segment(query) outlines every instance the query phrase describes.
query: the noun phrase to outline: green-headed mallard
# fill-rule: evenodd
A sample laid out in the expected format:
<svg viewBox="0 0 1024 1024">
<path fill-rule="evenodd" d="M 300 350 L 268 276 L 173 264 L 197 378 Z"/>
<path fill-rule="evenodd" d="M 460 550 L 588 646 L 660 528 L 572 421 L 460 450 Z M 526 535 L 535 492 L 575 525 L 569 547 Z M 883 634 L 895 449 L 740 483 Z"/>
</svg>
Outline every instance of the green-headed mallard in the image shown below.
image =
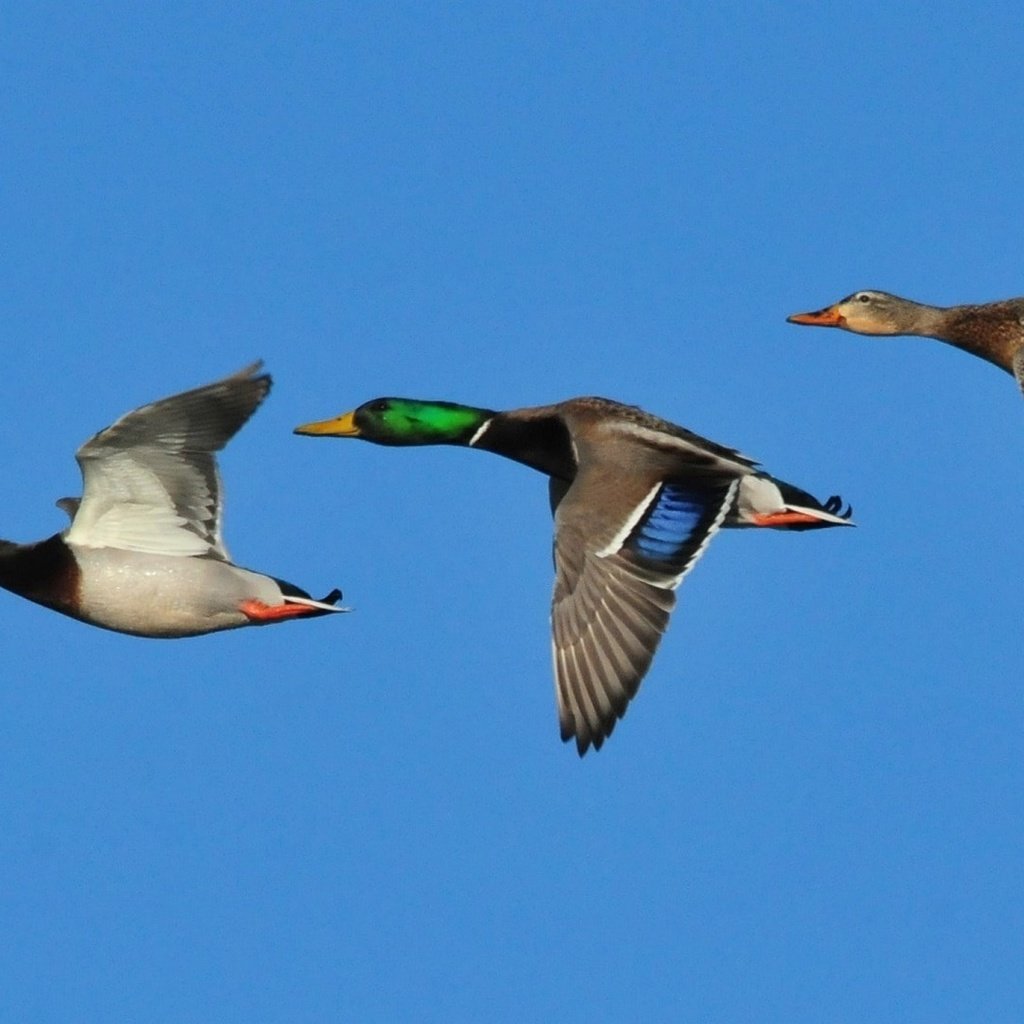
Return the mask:
<svg viewBox="0 0 1024 1024">
<path fill-rule="evenodd" d="M 579 754 L 600 747 L 628 706 L 649 666 L 675 603 L 674 591 L 721 526 L 796 529 L 850 525 L 838 496 L 822 504 L 808 493 L 765 474 L 740 453 L 631 406 L 600 398 L 577 398 L 552 405 L 501 412 L 437 401 L 380 397 L 338 418 L 297 427 L 298 434 L 362 438 L 383 445 L 458 445 L 491 451 L 548 474 L 555 525 L 554 556 L 556 573 L 552 617 L 557 702 L 563 741 L 575 738 Z"/>
<path fill-rule="evenodd" d="M 336 589 L 321 602 L 292 585 L 231 563 L 222 539 L 220 483 L 214 454 L 237 432 L 266 397 L 272 381 L 256 364 L 221 381 L 146 405 L 127 414 L 86 442 L 76 453 L 84 481 L 83 498 L 57 502 L 73 519 L 68 529 L 34 545 L 0 541 L 0 586 L 28 599 L 85 622 L 119 632 L 148 637 L 180 637 L 342 611 L 334 605 L 341 595 Z"/>
<path fill-rule="evenodd" d="M 787 320 L 795 324 L 836 327 L 860 334 L 882 336 L 922 336 L 938 339 L 986 360 L 1013 374 L 1024 390 L 1024 297 L 982 304 L 939 307 L 922 304 L 877 290 L 864 290 L 853 293 L 837 303 L 817 311 L 791 315 Z"/>
</svg>

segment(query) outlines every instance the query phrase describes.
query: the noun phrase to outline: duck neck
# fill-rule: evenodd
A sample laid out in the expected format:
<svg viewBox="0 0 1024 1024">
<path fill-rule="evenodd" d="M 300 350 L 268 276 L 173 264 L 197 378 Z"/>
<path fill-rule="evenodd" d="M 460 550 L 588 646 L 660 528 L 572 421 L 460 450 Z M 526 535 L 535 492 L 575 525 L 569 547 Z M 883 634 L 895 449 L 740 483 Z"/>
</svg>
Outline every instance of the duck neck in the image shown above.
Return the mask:
<svg viewBox="0 0 1024 1024">
<path fill-rule="evenodd" d="M 944 339 L 942 332 L 948 331 L 951 309 L 904 300 L 902 304 L 895 310 L 893 315 L 897 329 L 896 333 Z"/>
<path fill-rule="evenodd" d="M 561 417 L 554 414 L 526 418 L 506 413 L 496 413 L 486 420 L 467 444 L 471 447 L 489 451 L 525 465 L 553 477 L 572 481 L 576 470 L 576 459 L 569 431 Z"/>
<path fill-rule="evenodd" d="M 20 544 L 0 539 L 0 587 L 27 598 L 52 607 L 61 607 L 70 602 L 77 587 L 77 565 L 69 548 L 59 534 L 44 541 L 32 544 Z"/>
<path fill-rule="evenodd" d="M 1021 323 L 1016 312 L 1002 303 L 977 306 L 960 306 L 941 311 L 944 315 L 938 329 L 928 333 L 933 337 L 978 356 L 1012 373 L 1014 357 L 1020 345 Z"/>
</svg>

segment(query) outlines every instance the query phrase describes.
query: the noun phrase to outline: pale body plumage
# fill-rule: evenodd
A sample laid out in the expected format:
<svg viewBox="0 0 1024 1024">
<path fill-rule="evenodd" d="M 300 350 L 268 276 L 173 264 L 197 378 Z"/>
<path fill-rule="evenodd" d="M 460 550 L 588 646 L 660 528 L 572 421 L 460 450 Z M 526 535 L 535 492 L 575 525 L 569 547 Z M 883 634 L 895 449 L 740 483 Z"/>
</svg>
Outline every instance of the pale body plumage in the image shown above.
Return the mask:
<svg viewBox="0 0 1024 1024">
<path fill-rule="evenodd" d="M 111 630 L 143 636 L 169 638 L 189 636 L 254 624 L 240 608 L 245 602 L 255 600 L 273 608 L 290 600 L 275 579 L 218 559 L 134 552 L 127 559 L 119 548 L 94 548 L 75 545 L 71 546 L 81 574 L 80 595 L 81 618 Z"/>
<path fill-rule="evenodd" d="M 83 499 L 63 499 L 58 503 L 73 517 L 69 528 L 43 542 L 23 545 L 0 540 L 0 586 L 92 625 L 135 635 L 171 638 L 337 611 L 338 591 L 319 602 L 292 585 L 232 564 L 223 542 L 220 484 L 215 455 L 254 412 L 270 389 L 270 378 L 255 365 L 220 381 L 146 405 L 129 413 L 85 443 L 76 454 L 83 474 Z"/>
</svg>

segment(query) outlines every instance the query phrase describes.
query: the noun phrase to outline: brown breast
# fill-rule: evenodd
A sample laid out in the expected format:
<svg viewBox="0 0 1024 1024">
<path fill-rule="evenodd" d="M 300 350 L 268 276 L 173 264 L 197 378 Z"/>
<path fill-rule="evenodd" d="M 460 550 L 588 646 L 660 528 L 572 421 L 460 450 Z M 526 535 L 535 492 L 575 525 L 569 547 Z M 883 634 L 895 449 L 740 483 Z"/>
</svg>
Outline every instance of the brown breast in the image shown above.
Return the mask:
<svg viewBox="0 0 1024 1024">
<path fill-rule="evenodd" d="M 23 545 L 0 540 L 0 587 L 53 609 L 75 615 L 79 607 L 80 570 L 72 552 L 59 534 L 39 543 Z"/>
</svg>

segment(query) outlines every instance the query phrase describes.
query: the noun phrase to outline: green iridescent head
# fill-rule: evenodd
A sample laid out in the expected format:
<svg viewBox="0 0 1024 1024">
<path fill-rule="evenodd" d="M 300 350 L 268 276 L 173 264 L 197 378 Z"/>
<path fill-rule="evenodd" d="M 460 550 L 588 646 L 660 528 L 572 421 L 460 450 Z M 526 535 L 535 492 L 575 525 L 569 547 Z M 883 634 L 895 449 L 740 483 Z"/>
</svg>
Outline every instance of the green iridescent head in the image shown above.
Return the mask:
<svg viewBox="0 0 1024 1024">
<path fill-rule="evenodd" d="M 385 445 L 467 444 L 485 422 L 494 415 L 493 411 L 446 402 L 387 397 L 372 400 L 347 413 L 333 419 L 305 424 L 294 429 L 295 433 L 313 436 L 355 437 Z"/>
</svg>

